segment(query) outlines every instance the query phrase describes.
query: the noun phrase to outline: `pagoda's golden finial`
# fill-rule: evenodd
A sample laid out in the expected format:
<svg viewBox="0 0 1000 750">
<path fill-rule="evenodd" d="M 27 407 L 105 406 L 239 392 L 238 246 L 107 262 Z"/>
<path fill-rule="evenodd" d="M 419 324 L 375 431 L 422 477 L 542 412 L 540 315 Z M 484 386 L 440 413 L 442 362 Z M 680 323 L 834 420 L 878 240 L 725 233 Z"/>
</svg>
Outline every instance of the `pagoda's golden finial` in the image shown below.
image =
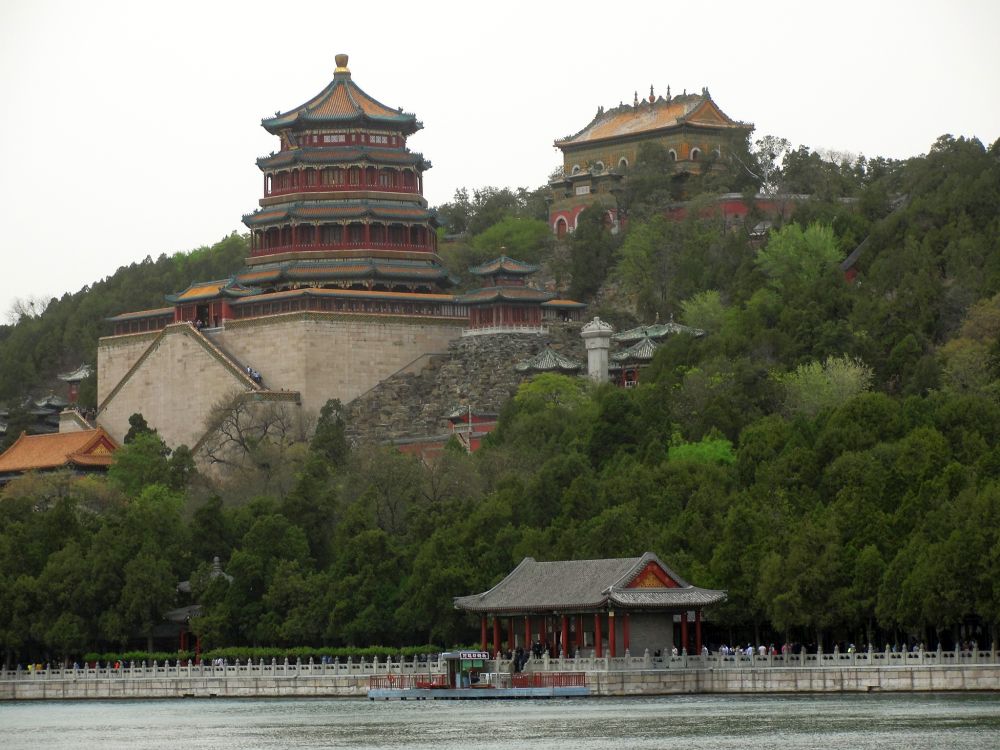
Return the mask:
<svg viewBox="0 0 1000 750">
<path fill-rule="evenodd" d="M 347 66 L 348 62 L 348 55 L 343 53 L 335 55 L 335 61 L 337 66 L 335 70 L 335 75 L 343 73 L 350 74 L 350 70 Z"/>
</svg>

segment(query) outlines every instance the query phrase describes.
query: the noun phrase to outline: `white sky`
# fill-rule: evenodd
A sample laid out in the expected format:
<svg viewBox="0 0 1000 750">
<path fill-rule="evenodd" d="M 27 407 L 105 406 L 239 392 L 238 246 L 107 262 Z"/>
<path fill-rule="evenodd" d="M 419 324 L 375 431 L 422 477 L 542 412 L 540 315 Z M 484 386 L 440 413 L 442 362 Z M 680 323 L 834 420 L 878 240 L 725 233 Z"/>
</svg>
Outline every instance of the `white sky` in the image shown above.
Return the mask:
<svg viewBox="0 0 1000 750">
<path fill-rule="evenodd" d="M 335 53 L 346 52 L 355 82 L 385 104 L 414 112 L 425 125 L 408 143 L 435 165 L 425 176 L 425 196 L 433 206 L 451 199 L 457 187 L 539 186 L 561 159 L 552 142 L 587 125 L 599 107 L 632 101 L 633 93 L 698 91 L 707 85 L 717 103 L 733 118 L 756 123 L 756 136 L 772 133 L 812 147 L 902 158 L 926 152 L 941 133 L 979 137 L 987 146 L 1000 136 L 1000 0 L 844 0 L 826 3 L 728 0 L 710 2 L 535 2 L 259 1 L 0 0 L 0 157 L 6 173 L 0 184 L 0 320 L 17 298 L 62 296 L 109 275 L 122 265 L 215 242 L 234 230 L 244 231 L 240 216 L 255 209 L 263 187 L 254 159 L 278 148 L 278 141 L 259 126 L 261 118 L 303 103 L 331 81 Z"/>
</svg>

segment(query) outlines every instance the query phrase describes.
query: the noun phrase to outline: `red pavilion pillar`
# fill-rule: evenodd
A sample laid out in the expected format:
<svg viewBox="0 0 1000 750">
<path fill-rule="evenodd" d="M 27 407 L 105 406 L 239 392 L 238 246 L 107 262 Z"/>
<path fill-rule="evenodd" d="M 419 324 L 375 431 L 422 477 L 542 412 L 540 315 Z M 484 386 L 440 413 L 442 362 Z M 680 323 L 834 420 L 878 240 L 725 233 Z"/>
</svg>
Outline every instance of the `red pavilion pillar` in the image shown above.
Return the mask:
<svg viewBox="0 0 1000 750">
<path fill-rule="evenodd" d="M 493 619 L 493 648 L 492 653 L 495 654 L 501 650 L 500 637 L 500 618 L 495 615 Z"/>
<path fill-rule="evenodd" d="M 349 239 L 349 234 L 348 223 L 341 224 L 341 244 L 344 248 L 348 245 Z"/>
<path fill-rule="evenodd" d="M 563 654 L 568 657 L 570 654 L 568 646 L 569 634 L 568 617 L 564 613 L 561 618 L 561 640 L 560 647 Z"/>
<path fill-rule="evenodd" d="M 481 615 L 481 649 L 485 651 L 487 646 L 487 625 L 486 614 Z"/>
<path fill-rule="evenodd" d="M 370 223 L 366 222 L 363 226 L 364 227 L 363 232 L 363 241 L 365 245 L 370 244 Z"/>
<path fill-rule="evenodd" d="M 584 644 L 583 638 L 584 624 L 583 615 L 577 615 L 576 627 L 575 642 L 576 649 L 578 650 L 582 648 Z"/>
<path fill-rule="evenodd" d="M 683 653 L 688 647 L 688 622 L 687 620 L 688 614 L 686 610 L 681 613 L 681 649 Z"/>
<path fill-rule="evenodd" d="M 609 658 L 616 658 L 616 633 L 615 614 L 613 610 L 609 610 L 608 615 L 608 627 L 609 649 Z"/>
<path fill-rule="evenodd" d="M 696 649 L 695 647 L 695 652 L 700 655 L 702 650 L 702 612 L 700 609 L 695 611 Z"/>
<path fill-rule="evenodd" d="M 510 616 L 508 623 L 508 649 L 513 652 L 516 645 L 515 640 L 515 620 L 513 616 Z"/>
<path fill-rule="evenodd" d="M 526 615 L 524 619 L 524 647 L 526 651 L 530 651 L 531 643 L 531 626 L 530 615 Z"/>
<path fill-rule="evenodd" d="M 630 613 L 626 612 L 624 615 L 623 624 L 623 648 L 626 653 L 630 653 Z"/>
<path fill-rule="evenodd" d="M 594 616 L 594 632 L 595 654 L 595 658 L 601 658 L 603 655 L 602 636 L 601 625 L 601 615 L 598 611 Z"/>
</svg>

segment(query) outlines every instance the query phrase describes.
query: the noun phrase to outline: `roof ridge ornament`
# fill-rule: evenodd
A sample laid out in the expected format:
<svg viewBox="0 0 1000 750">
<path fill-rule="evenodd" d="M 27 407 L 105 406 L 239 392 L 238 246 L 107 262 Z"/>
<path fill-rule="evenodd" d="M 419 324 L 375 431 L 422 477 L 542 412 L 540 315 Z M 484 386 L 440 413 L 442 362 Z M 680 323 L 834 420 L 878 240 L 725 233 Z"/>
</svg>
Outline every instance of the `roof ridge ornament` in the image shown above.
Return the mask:
<svg viewBox="0 0 1000 750">
<path fill-rule="evenodd" d="M 335 55 L 336 68 L 334 74 L 335 76 L 342 75 L 350 76 L 350 71 L 347 66 L 349 57 L 347 54 L 342 53 Z"/>
</svg>

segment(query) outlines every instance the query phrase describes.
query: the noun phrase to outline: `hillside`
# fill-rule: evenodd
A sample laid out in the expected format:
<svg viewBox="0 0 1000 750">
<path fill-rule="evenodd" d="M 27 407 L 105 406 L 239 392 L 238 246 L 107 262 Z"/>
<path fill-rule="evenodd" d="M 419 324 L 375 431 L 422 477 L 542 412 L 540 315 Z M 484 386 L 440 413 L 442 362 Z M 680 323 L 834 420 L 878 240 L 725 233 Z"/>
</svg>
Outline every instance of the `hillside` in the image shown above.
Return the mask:
<svg viewBox="0 0 1000 750">
<path fill-rule="evenodd" d="M 57 373 L 72 370 L 82 363 L 95 364 L 98 338 L 110 332 L 105 318 L 124 312 L 162 307 L 166 305 L 164 295 L 182 290 L 195 281 L 229 277 L 239 267 L 249 251 L 245 238 L 234 234 L 213 245 L 156 259 L 147 256 L 142 262 L 123 267 L 110 277 L 90 283 L 77 292 L 52 299 L 39 315 L 24 315 L 14 324 L 0 326 L 0 403 L 28 395 L 43 395 L 50 390 L 66 387 L 54 378 Z M 91 386 L 87 406 L 93 406 L 96 392 Z"/>
<path fill-rule="evenodd" d="M 422 429 L 456 400 L 475 394 L 462 379 L 464 341 L 421 373 L 392 379 L 354 406 L 324 409 L 309 446 L 260 433 L 245 435 L 246 461 L 227 476 L 205 478 L 147 434 L 125 448 L 106 483 L 34 477 L 9 484 L 0 503 L 0 638 L 9 653 L 74 654 L 93 644 L 119 648 L 150 628 L 173 602 L 175 581 L 189 579 L 206 612 L 191 624 L 206 646 L 475 643 L 479 626 L 454 610 L 451 597 L 486 590 L 529 554 L 539 560 L 630 556 L 653 550 L 690 582 L 729 591 L 729 603 L 709 613 L 707 641 L 898 644 L 996 640 L 1000 615 L 1000 233 L 1000 145 L 944 136 L 924 156 L 890 166 L 876 160 L 832 165 L 806 152 L 785 160 L 787 180 L 816 189 L 791 220 L 759 241 L 749 234 L 759 216 L 733 228 L 710 217 L 668 222 L 652 208 L 657 192 L 633 195 L 628 231 L 612 236 L 599 216 L 588 218 L 567 245 L 572 285 L 591 294 L 611 281 L 648 320 L 659 314 L 708 331 L 705 337 L 675 336 L 660 348 L 637 388 L 594 387 L 586 379 L 544 375 L 522 384 L 501 407 L 499 426 L 475 455 L 449 451 L 430 467 L 384 446 L 348 447 L 351 431 Z M 516 383 L 467 367 L 477 384 L 494 383 L 498 400 Z M 498 372 L 521 353 L 512 346 L 485 367 Z M 234 581 L 231 585 L 208 574 L 215 554 Z M 840 265 L 861 245 L 849 276 Z"/>
</svg>

